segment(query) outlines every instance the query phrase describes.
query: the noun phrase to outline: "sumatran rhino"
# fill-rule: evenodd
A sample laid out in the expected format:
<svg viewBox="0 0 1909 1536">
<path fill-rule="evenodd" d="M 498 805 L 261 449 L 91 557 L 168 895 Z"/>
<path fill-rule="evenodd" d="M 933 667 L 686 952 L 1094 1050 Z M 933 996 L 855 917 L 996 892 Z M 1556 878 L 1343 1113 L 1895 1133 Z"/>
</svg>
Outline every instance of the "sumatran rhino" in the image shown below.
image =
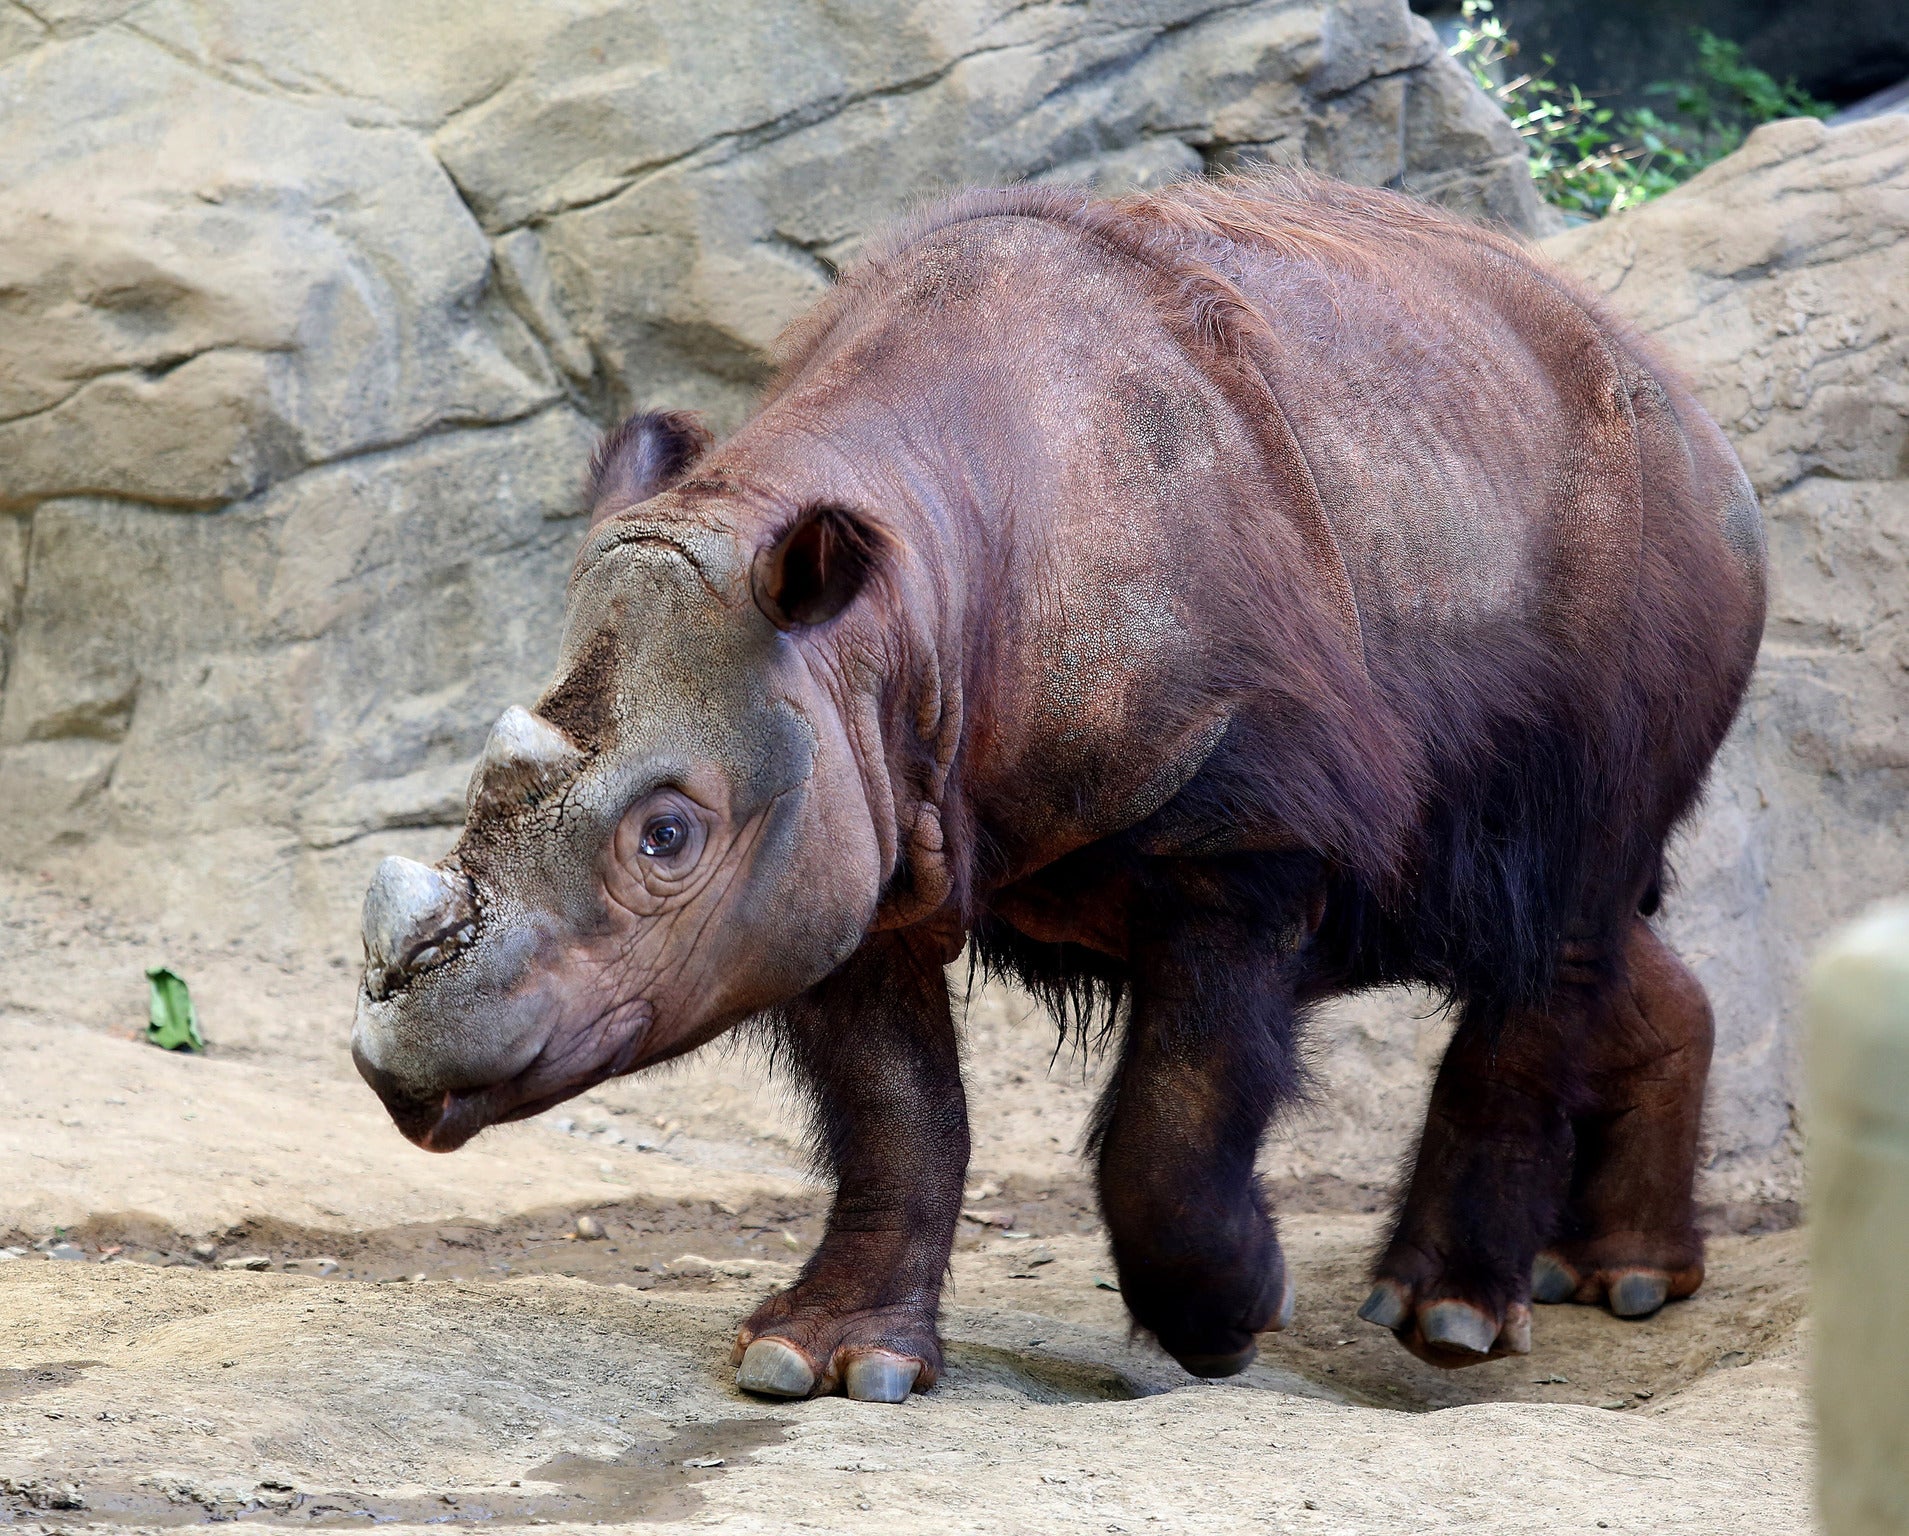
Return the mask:
<svg viewBox="0 0 1909 1536">
<path fill-rule="evenodd" d="M 1691 1181 L 1713 1027 L 1703 990 L 1653 930 L 1666 837 L 1691 807 L 1753 667 L 1765 601 L 1760 513 L 1732 451 L 1684 386 L 1597 305 L 1520 246 L 1396 196 L 1301 178 L 1199 183 L 1113 202 L 1037 187 L 962 195 L 880 242 L 786 341 L 786 366 L 753 420 L 718 447 L 686 416 L 636 416 L 601 445 L 556 678 L 534 708 L 502 715 L 471 784 L 467 828 L 437 867 L 386 859 L 367 897 L 355 1059 L 407 1136 L 436 1151 L 763 1018 L 813 1099 L 836 1196 L 826 1235 L 799 1279 L 742 1325 L 737 1380 L 758 1393 L 902 1399 L 942 1369 L 935 1319 L 970 1147 L 946 967 L 964 948 L 1056 1005 L 1118 1020 L 1117 1055 L 1089 1137 L 1121 1292 L 1136 1321 L 1194 1374 L 1236 1373 L 1294 1303 L 1254 1154 L 1300 1082 L 1300 1023 L 1321 998 L 1406 980 L 1438 988 L 1457 1010 L 1412 1175 L 1361 1315 L 1444 1366 L 1528 1350 L 1531 1302 L 1601 1303 L 1634 1318 L 1695 1290 L 1703 1274 Z"/>
</svg>

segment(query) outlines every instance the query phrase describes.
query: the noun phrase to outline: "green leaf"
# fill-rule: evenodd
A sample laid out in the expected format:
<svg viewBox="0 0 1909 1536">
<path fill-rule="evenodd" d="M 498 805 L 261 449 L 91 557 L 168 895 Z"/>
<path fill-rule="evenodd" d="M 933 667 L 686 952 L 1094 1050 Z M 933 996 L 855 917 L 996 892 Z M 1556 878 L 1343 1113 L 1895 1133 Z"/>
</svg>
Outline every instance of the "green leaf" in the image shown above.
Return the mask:
<svg viewBox="0 0 1909 1536">
<path fill-rule="evenodd" d="M 183 978 L 167 967 L 157 966 L 145 970 L 149 985 L 149 1022 L 145 1039 L 163 1049 L 203 1052 L 206 1047 L 189 989 Z"/>
</svg>

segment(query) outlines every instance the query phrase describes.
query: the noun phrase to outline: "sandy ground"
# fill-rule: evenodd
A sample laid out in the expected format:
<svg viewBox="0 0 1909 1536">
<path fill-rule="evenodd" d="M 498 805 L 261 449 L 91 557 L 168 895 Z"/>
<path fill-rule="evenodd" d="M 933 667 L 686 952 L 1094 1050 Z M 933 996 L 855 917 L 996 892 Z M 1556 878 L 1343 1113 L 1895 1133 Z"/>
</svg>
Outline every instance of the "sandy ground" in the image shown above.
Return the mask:
<svg viewBox="0 0 1909 1536">
<path fill-rule="evenodd" d="M 1300 1315 L 1235 1382 L 1200 1384 L 1129 1334 L 1075 1150 L 1093 1066 L 1054 1048 L 1051 1026 L 1014 1000 L 986 991 L 969 1008 L 969 1053 L 977 1148 L 945 1321 L 950 1364 L 942 1385 L 905 1405 L 759 1403 L 734 1390 L 726 1360 L 733 1324 L 796 1268 L 818 1234 L 827 1194 L 807 1177 L 799 1122 L 746 1048 L 611 1086 L 444 1159 L 409 1148 L 352 1074 L 344 1048 L 354 979 L 346 955 L 269 956 L 174 935 L 166 946 L 33 886 L 0 891 L 0 1240 L 25 1255 L 0 1263 L 0 1522 L 53 1530 L 158 1527 L 231 1519 L 260 1524 L 633 1524 L 643 1529 L 1035 1531 L 1576 1531 L 1801 1532 L 1811 1529 L 1800 1232 L 1717 1237 L 1702 1293 L 1641 1325 L 1578 1307 L 1540 1309 L 1531 1356 L 1450 1374 L 1420 1364 L 1354 1316 L 1381 1218 L 1344 1187 L 1281 1189 Z M 139 1043 L 146 964 L 165 958 L 191 977 L 215 1048 L 204 1059 L 169 1055 Z"/>
</svg>

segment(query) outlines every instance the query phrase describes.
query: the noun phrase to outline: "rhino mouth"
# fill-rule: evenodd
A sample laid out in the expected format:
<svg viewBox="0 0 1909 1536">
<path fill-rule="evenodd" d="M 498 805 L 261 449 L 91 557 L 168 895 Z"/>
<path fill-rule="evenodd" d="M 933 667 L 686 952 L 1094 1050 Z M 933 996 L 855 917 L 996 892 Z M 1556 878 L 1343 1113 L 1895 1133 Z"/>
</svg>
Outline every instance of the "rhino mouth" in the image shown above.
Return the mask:
<svg viewBox="0 0 1909 1536">
<path fill-rule="evenodd" d="M 585 1029 L 548 1037 L 528 1064 L 512 1077 L 490 1085 L 422 1092 L 399 1083 L 354 1047 L 354 1060 L 361 1075 L 378 1093 L 401 1133 L 423 1150 L 453 1152 L 491 1125 L 529 1118 L 608 1079 L 628 1073 L 637 1066 L 653 1020 L 649 1005 L 639 1002 L 616 1007 Z"/>
</svg>

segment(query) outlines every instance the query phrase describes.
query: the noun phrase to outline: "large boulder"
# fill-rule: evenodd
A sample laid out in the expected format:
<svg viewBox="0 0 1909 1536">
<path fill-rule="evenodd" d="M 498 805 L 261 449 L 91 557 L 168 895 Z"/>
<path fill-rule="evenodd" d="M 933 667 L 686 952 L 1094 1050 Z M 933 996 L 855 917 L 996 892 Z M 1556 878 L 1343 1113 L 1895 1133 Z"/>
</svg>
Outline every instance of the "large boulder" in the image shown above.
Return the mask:
<svg viewBox="0 0 1909 1536">
<path fill-rule="evenodd" d="M 1361 182 L 1398 184 L 1530 234 L 1544 225 L 1513 131 L 1399 0 L 1102 0 L 1064 7 L 783 0 L 344 1 L 290 11 L 276 0 L 46 0 L 0 7 L 0 833 L 0 861 L 205 933 L 254 929 L 344 952 L 363 875 L 383 852 L 440 852 L 489 720 L 539 686 L 554 648 L 583 464 L 595 431 L 632 405 L 690 406 L 733 426 L 771 369 L 774 336 L 824 290 L 867 232 L 926 194 L 963 183 L 1058 177 L 1113 190 L 1253 160 L 1306 161 Z"/>
</svg>

